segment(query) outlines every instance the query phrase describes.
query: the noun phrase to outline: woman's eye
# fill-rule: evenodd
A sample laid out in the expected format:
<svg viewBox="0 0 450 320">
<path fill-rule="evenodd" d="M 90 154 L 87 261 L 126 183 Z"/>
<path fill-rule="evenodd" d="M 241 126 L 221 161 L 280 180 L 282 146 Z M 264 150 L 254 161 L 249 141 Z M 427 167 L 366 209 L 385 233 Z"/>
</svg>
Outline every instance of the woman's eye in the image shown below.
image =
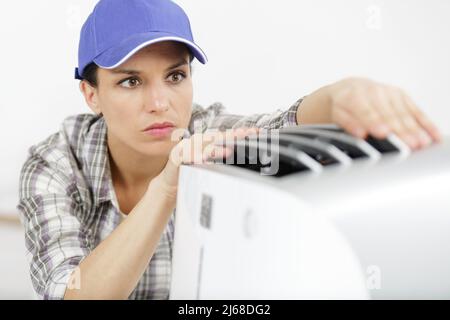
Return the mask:
<svg viewBox="0 0 450 320">
<path fill-rule="evenodd" d="M 138 86 L 140 83 L 140 81 L 136 78 L 128 78 L 130 79 L 123 80 L 123 81 L 119 83 L 122 87 L 131 88 Z"/>
<path fill-rule="evenodd" d="M 173 73 L 169 76 L 172 82 L 177 83 L 181 82 L 186 76 L 185 77 L 184 73 L 180 72 L 175 72 Z"/>
</svg>

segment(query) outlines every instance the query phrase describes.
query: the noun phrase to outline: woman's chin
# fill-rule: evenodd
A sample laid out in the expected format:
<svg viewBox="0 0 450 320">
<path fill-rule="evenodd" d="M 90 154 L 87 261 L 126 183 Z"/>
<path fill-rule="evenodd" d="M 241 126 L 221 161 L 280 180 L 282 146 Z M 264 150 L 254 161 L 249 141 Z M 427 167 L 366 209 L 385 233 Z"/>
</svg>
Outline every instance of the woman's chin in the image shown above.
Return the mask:
<svg viewBox="0 0 450 320">
<path fill-rule="evenodd" d="M 156 157 L 160 158 L 169 156 L 170 152 L 174 146 L 174 144 L 167 143 L 165 144 L 161 144 L 149 146 L 149 145 L 139 148 L 140 153 L 144 154 L 145 156 L 152 157 Z"/>
</svg>

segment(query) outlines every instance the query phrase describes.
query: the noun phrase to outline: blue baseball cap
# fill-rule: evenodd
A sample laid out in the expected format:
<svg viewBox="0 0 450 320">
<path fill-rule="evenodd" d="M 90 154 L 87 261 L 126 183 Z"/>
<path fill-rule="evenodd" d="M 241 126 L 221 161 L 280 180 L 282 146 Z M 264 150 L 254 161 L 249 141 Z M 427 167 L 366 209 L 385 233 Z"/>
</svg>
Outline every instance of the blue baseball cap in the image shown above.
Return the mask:
<svg viewBox="0 0 450 320">
<path fill-rule="evenodd" d="M 207 61 L 207 57 L 200 47 L 195 45 L 190 25 L 189 18 L 180 6 L 170 0 L 100 0 L 81 28 L 78 56 L 78 68 L 75 68 L 75 79 L 83 80 L 82 75 L 86 66 L 93 62 L 101 68 L 112 69 L 122 64 L 135 53 L 142 48 L 151 44 L 163 41 L 177 41 L 185 44 L 194 56 L 204 65 Z"/>
</svg>

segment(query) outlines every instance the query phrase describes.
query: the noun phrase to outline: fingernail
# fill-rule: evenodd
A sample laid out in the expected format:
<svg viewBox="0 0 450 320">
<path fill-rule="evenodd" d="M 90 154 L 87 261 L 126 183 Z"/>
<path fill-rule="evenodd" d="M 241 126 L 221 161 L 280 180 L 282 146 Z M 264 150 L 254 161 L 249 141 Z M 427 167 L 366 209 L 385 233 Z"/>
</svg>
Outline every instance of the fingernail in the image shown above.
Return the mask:
<svg viewBox="0 0 450 320">
<path fill-rule="evenodd" d="M 431 142 L 432 141 L 431 138 L 425 131 L 421 130 L 420 130 L 417 136 L 422 146 L 428 146 Z"/>
<path fill-rule="evenodd" d="M 438 128 L 436 127 L 434 127 L 431 133 L 432 133 L 433 137 L 433 139 L 437 142 L 443 141 L 442 140 L 442 135 Z"/>
<path fill-rule="evenodd" d="M 407 134 L 409 135 L 405 135 L 404 140 L 408 145 L 411 149 L 416 149 L 417 145 L 417 141 L 418 142 L 414 136 Z"/>
</svg>

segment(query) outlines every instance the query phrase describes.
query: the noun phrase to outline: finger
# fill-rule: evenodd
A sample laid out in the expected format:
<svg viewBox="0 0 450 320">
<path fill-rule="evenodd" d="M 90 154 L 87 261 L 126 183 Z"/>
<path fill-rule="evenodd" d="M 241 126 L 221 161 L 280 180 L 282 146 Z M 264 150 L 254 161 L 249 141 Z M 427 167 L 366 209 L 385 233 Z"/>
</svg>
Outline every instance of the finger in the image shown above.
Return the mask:
<svg viewBox="0 0 450 320">
<path fill-rule="evenodd" d="M 173 147 L 171 151 L 169 157 L 169 163 L 175 167 L 179 167 L 182 163 L 189 163 L 186 154 L 191 152 L 190 151 L 193 138 L 191 137 L 192 138 L 184 139 L 182 140 Z"/>
<path fill-rule="evenodd" d="M 204 162 L 208 160 L 210 158 L 214 158 L 215 154 L 219 152 L 215 149 L 220 149 L 222 150 L 226 147 L 213 144 L 215 143 L 210 143 L 205 146 L 202 152 L 202 162 Z"/>
<path fill-rule="evenodd" d="M 386 138 L 387 135 L 392 132 L 400 133 L 403 129 L 402 124 L 398 119 L 395 114 L 391 106 L 391 102 L 386 93 L 381 87 L 377 87 L 371 96 L 371 103 L 378 113 L 381 121 L 377 124 L 379 128 L 374 128 L 372 132 L 373 135 L 378 138 Z"/>
<path fill-rule="evenodd" d="M 414 150 L 418 149 L 428 144 L 426 137 L 423 132 L 421 134 L 421 129 L 419 124 L 411 114 L 405 103 L 401 92 L 397 90 L 391 90 L 389 93 L 389 99 L 390 97 L 392 111 L 393 111 L 396 118 L 400 121 L 402 126 L 401 130 L 398 135 L 404 141 Z"/>
<path fill-rule="evenodd" d="M 410 121 L 410 119 L 405 123 L 403 119 L 407 114 L 404 115 L 400 108 L 402 107 L 397 98 L 397 100 L 392 96 L 396 93 L 393 88 L 389 87 L 381 87 L 377 95 L 378 99 L 375 103 L 376 103 L 384 123 L 389 129 L 389 131 L 394 133 L 402 140 L 412 149 L 417 148 L 418 142 L 415 137 L 410 131 L 414 131 L 413 130 L 415 123 Z"/>
<path fill-rule="evenodd" d="M 442 135 L 439 129 L 434 124 L 419 108 L 408 95 L 405 94 L 403 98 L 405 99 L 406 105 L 419 124 L 420 124 L 431 137 L 434 141 L 438 142 L 442 141 Z"/>
<path fill-rule="evenodd" d="M 194 164 L 200 164 L 213 155 L 218 154 L 219 157 L 227 152 L 222 150 L 223 149 L 234 144 L 234 138 L 241 138 L 257 131 L 257 128 L 240 128 L 238 129 L 231 129 L 226 131 L 210 130 L 202 134 L 198 134 L 191 137 L 191 147 L 185 146 L 183 158 L 183 163 Z"/>
<path fill-rule="evenodd" d="M 248 128 L 244 127 L 242 128 L 227 130 L 226 132 L 217 130 L 209 130 L 203 133 L 197 133 L 193 135 L 188 139 L 183 140 L 177 145 L 177 149 L 170 155 L 176 165 L 185 164 L 200 164 L 204 162 L 204 159 L 210 157 L 211 154 L 216 154 L 221 155 L 226 154 L 226 151 L 220 151 L 220 148 L 225 148 L 226 146 L 233 145 L 235 138 L 242 138 L 248 135 L 258 132 L 259 128 L 253 127 Z M 219 148 L 213 146 L 218 144 Z"/>
<path fill-rule="evenodd" d="M 214 163 L 217 163 L 216 159 L 217 160 L 222 160 L 230 155 L 231 155 L 232 151 L 229 147 L 225 147 L 212 144 L 209 144 L 209 145 L 205 147 L 203 155 L 203 163 L 207 163 L 211 161 Z"/>
<path fill-rule="evenodd" d="M 218 136 L 215 142 L 216 144 L 221 145 L 225 145 L 230 146 L 234 145 L 234 144 L 237 139 L 241 139 L 247 136 L 258 133 L 259 132 L 259 128 L 255 127 L 240 127 L 242 128 L 231 129 L 226 131 L 224 136 Z"/>
<path fill-rule="evenodd" d="M 178 166 L 182 164 L 198 164 L 202 163 L 202 153 L 204 146 L 212 140 L 215 134 L 216 133 L 210 132 L 206 132 L 204 133 L 196 133 L 189 138 L 188 139 L 184 139 L 177 144 L 171 154 L 170 158 L 174 165 Z"/>
<path fill-rule="evenodd" d="M 361 125 L 357 118 L 353 116 L 350 112 L 343 108 L 337 108 L 334 112 L 334 118 L 337 124 L 352 135 L 357 137 L 363 139 L 367 136 L 368 131 Z"/>
<path fill-rule="evenodd" d="M 364 134 L 363 138 L 365 138 L 369 133 L 380 138 L 387 134 L 385 131 L 380 131 L 380 125 L 382 122 L 380 115 L 377 111 L 376 108 L 371 105 L 369 98 L 361 94 L 353 99 L 354 100 L 349 103 L 347 107 L 344 108 L 360 125 L 364 130 Z"/>
<path fill-rule="evenodd" d="M 190 132 L 186 129 L 181 128 L 177 128 L 171 132 L 171 141 L 178 142 L 182 140 L 183 139 L 189 138 L 191 136 Z"/>
</svg>

